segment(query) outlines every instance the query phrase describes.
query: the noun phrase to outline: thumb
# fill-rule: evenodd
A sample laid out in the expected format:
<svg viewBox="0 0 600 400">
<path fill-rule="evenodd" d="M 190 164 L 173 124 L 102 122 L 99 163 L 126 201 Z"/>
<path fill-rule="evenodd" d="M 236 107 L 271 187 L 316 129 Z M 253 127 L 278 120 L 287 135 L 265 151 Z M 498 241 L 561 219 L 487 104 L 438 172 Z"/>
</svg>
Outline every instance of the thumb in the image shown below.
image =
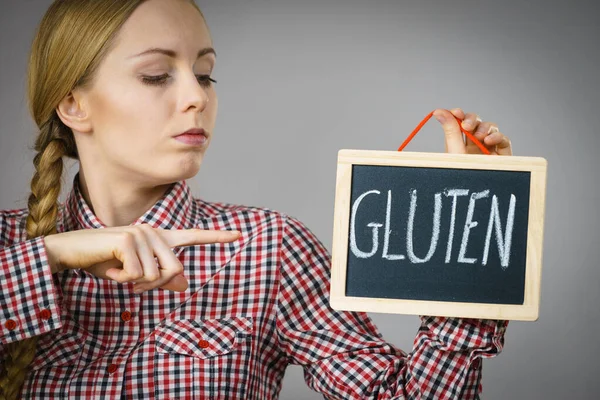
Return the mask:
<svg viewBox="0 0 600 400">
<path fill-rule="evenodd" d="M 160 286 L 162 289 L 175 291 L 180 292 L 186 291 L 189 286 L 189 283 L 187 279 L 182 275 L 184 274 L 179 274 L 174 276 L 171 280 L 164 284 L 165 285 Z"/>
<path fill-rule="evenodd" d="M 466 147 L 460 127 L 454 115 L 450 111 L 443 109 L 435 109 L 433 115 L 441 124 L 445 134 L 445 140 L 447 152 L 457 154 L 466 154 Z"/>
</svg>

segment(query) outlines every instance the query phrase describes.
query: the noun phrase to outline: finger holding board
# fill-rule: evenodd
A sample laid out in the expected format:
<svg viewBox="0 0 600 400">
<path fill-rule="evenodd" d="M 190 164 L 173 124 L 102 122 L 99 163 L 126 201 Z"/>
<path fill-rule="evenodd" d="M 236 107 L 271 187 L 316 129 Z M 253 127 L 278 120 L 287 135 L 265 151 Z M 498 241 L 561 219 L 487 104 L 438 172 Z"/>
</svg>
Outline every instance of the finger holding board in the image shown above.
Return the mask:
<svg viewBox="0 0 600 400">
<path fill-rule="evenodd" d="M 547 162 L 539 157 L 498 156 L 342 149 L 338 154 L 330 299 L 331 308 L 341 310 L 490 319 L 536 321 L 539 313 Z"/>
</svg>

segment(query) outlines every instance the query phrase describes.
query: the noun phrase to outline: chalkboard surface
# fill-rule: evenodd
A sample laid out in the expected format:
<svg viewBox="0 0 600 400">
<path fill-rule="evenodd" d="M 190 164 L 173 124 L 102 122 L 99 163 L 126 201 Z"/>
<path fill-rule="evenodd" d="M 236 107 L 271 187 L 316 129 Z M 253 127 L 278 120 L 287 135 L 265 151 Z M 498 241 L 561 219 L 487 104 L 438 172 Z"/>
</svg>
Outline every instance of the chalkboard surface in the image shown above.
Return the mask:
<svg viewBox="0 0 600 400">
<path fill-rule="evenodd" d="M 511 304 L 524 304 L 526 249 L 528 224 L 530 173 L 521 171 L 502 171 L 355 165 L 352 172 L 351 210 L 346 293 L 350 296 Z"/>
<path fill-rule="evenodd" d="M 547 163 L 545 159 L 537 157 L 515 157 L 359 150 L 341 150 L 338 154 L 330 303 L 333 309 L 428 315 L 499 319 L 536 320 L 539 312 L 544 214 Z"/>
</svg>

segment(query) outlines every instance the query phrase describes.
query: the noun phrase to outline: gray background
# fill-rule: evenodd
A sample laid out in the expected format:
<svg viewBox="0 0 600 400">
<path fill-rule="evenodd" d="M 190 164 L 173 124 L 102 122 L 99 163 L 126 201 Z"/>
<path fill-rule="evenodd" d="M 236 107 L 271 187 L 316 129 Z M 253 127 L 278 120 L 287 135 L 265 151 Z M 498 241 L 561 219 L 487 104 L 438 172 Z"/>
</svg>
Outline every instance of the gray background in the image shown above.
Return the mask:
<svg viewBox="0 0 600 400">
<path fill-rule="evenodd" d="M 515 155 L 546 157 L 549 162 L 541 310 L 538 322 L 511 322 L 506 335 L 506 346 L 501 356 L 484 362 L 483 382 L 485 399 L 596 399 L 600 390 L 597 363 L 599 352 L 599 269 L 600 247 L 598 241 L 599 163 L 598 102 L 600 56 L 598 10 L 592 1 L 384 1 L 298 1 L 216 0 L 199 2 L 209 24 L 218 56 L 215 73 L 220 104 L 216 133 L 199 174 L 190 183 L 196 197 L 272 208 L 299 217 L 331 249 L 336 161 L 337 151 L 342 148 L 395 150 L 421 119 L 434 108 L 462 107 L 496 123 L 512 139 Z M 50 0 L 0 0 L 0 209 L 25 207 L 32 170 L 32 145 L 35 129 L 26 110 L 25 85 L 26 58 L 35 27 Z M 370 314 L 388 340 L 409 351 L 418 326 L 417 316 Z M 442 128 L 432 119 L 408 147 L 408 151 L 444 152 Z M 300 367 L 288 368 L 281 399 L 317 399 L 322 397 L 305 386 Z M 65 180 L 69 183 L 77 168 L 72 166 Z"/>
</svg>

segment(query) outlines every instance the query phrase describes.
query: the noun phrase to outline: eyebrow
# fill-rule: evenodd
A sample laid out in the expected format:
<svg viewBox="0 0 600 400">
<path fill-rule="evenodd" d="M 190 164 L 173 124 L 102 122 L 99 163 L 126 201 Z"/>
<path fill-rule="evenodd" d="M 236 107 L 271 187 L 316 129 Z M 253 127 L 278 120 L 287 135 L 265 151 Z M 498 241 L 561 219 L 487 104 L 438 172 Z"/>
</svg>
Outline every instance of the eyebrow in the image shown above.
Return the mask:
<svg viewBox="0 0 600 400">
<path fill-rule="evenodd" d="M 174 50 L 159 48 L 151 48 L 132 56 L 128 57 L 129 58 L 138 57 L 143 55 L 152 54 L 163 54 L 173 58 L 177 58 L 177 54 Z M 203 56 L 207 54 L 214 54 L 216 58 L 216 52 L 213 47 L 208 47 L 200 50 L 197 55 L 197 58 L 201 58 Z"/>
</svg>

